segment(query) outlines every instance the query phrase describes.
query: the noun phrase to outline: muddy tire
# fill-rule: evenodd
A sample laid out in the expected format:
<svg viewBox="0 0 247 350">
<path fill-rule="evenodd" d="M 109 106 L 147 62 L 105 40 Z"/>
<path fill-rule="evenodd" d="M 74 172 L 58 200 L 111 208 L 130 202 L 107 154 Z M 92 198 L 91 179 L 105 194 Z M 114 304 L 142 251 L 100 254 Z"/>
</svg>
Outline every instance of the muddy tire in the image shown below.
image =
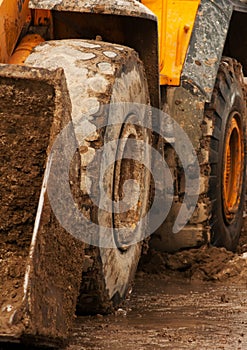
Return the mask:
<svg viewBox="0 0 247 350">
<path fill-rule="evenodd" d="M 117 228 L 132 228 L 132 235 L 141 236 L 145 230 L 146 220 L 142 220 L 142 225 L 137 225 L 138 221 L 145 216 L 148 207 L 150 174 L 146 167 L 132 159 L 124 159 L 127 146 L 126 140 L 150 142 L 150 132 L 139 124 L 141 118 L 149 119 L 150 115 L 145 108 L 141 110 L 134 105 L 123 103 L 128 102 L 149 105 L 149 95 L 145 75 L 142 64 L 134 50 L 121 46 L 96 41 L 74 40 L 49 41 L 38 46 L 26 61 L 27 65 L 52 69 L 62 67 L 65 72 L 72 105 L 72 117 L 78 142 L 80 146 L 81 164 L 81 190 L 82 204 L 80 209 L 87 220 L 94 223 L 98 231 L 93 233 L 96 240 L 93 245 L 87 241 L 81 288 L 77 308 L 79 313 L 106 313 L 112 311 L 124 298 L 130 289 L 141 252 L 141 243 L 136 240 L 133 245 L 130 237 L 116 234 Z M 106 197 L 115 202 L 122 201 L 124 197 L 123 183 L 131 178 L 139 183 L 139 193 L 138 202 L 134 209 L 121 213 L 113 213 L 109 210 L 104 209 L 104 202 Z M 137 145 L 134 157 L 146 164 L 150 164 L 150 153 Z M 113 150 L 103 151 L 103 146 L 117 140 L 117 147 Z M 121 106 L 116 113 L 106 106 L 110 104 L 120 102 Z M 111 232 L 109 248 L 104 240 L 105 229 Z M 119 114 L 124 123 L 110 125 Z M 88 130 L 88 137 L 82 137 L 80 130 Z M 112 159 L 120 159 L 112 164 Z M 86 225 L 82 230 L 88 230 Z M 135 192 L 134 186 L 130 191 Z"/>
<path fill-rule="evenodd" d="M 211 241 L 213 245 L 227 248 L 229 250 L 235 250 L 237 246 L 242 226 L 243 220 L 244 201 L 245 193 L 245 177 L 246 161 L 245 142 L 246 104 L 243 89 L 243 79 L 241 67 L 235 60 L 224 57 L 220 65 L 214 90 L 211 103 L 206 108 L 206 116 L 213 119 L 213 132 L 210 140 L 209 159 L 211 171 L 209 181 L 209 189 L 208 193 L 211 203 L 211 215 L 210 219 L 211 235 Z"/>
</svg>

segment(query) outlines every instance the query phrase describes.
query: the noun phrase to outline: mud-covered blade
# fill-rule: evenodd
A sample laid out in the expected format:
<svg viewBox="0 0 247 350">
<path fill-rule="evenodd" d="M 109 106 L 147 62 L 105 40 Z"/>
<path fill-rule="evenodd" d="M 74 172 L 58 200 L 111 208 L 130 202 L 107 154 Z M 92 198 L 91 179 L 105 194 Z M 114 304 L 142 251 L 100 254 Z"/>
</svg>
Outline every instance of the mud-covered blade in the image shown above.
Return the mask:
<svg viewBox="0 0 247 350">
<path fill-rule="evenodd" d="M 83 244 L 74 238 L 60 226 L 52 211 L 47 192 L 47 182 L 49 178 L 49 157 L 53 143 L 59 133 L 71 120 L 70 113 L 71 106 L 63 70 L 59 69 L 55 71 L 20 66 L 0 65 L 0 195 L 1 199 L 0 218 L 0 341 L 11 341 L 16 342 L 35 341 L 39 343 L 56 342 L 65 339 L 74 313 L 81 277 L 83 254 Z M 80 169 L 79 160 L 75 156 L 74 167 L 70 173 L 75 201 L 79 191 L 79 176 L 75 169 Z"/>
</svg>

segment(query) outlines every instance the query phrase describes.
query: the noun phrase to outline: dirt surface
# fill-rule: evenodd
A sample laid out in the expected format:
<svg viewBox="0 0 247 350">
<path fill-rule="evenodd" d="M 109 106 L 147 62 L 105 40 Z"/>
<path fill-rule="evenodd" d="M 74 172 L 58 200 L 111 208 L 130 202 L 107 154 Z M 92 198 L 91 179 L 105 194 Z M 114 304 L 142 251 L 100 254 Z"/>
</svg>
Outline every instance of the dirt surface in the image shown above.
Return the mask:
<svg viewBox="0 0 247 350">
<path fill-rule="evenodd" d="M 70 338 L 65 350 L 117 350 L 176 349 L 213 349 L 247 349 L 247 258 L 246 254 L 247 242 L 247 222 L 245 218 L 245 229 L 242 234 L 237 254 L 232 253 L 222 248 L 206 247 L 184 251 L 173 254 L 158 254 L 153 252 L 143 258 L 138 270 L 133 291 L 125 303 L 112 315 L 80 316 L 75 319 Z M 0 350 L 21 349 L 18 347 L 0 346 Z M 34 349 L 33 346 L 24 349 Z"/>
<path fill-rule="evenodd" d="M 107 349 L 111 350 L 120 349 L 140 350 L 153 349 L 247 349 L 247 253 L 247 222 L 245 218 L 245 229 L 242 234 L 237 253 L 229 252 L 222 248 L 206 247 L 179 252 L 175 254 L 158 254 L 153 252 L 149 255 L 143 258 L 138 271 L 133 292 L 130 297 L 114 315 L 106 316 L 99 315 L 91 317 L 77 317 L 74 323 L 72 335 L 66 350 L 100 350 Z"/>
<path fill-rule="evenodd" d="M 136 282 L 131 296 L 119 310 L 113 315 L 105 317 L 99 315 L 92 317 L 78 317 L 75 321 L 72 336 L 66 350 L 100 350 L 107 349 L 111 350 L 120 349 L 140 350 L 153 349 L 247 349 L 247 257 L 245 252 L 247 247 L 247 232 L 246 227 L 241 237 L 237 253 L 235 254 L 222 248 L 204 247 L 198 250 L 194 249 L 172 254 L 158 254 L 152 253 L 143 259 L 136 277 Z"/>
<path fill-rule="evenodd" d="M 223 282 L 227 284 L 232 283 L 245 285 L 247 281 L 247 216 L 244 220 L 244 226 L 240 238 L 236 253 L 228 251 L 224 248 L 218 248 L 211 246 L 203 246 L 198 249 L 190 249 L 181 251 L 173 254 L 165 253 L 160 253 L 153 250 L 142 256 L 139 266 L 139 274 L 140 272 L 144 275 L 156 274 L 160 275 L 168 281 L 180 280 L 184 282 L 211 282 Z"/>
<path fill-rule="evenodd" d="M 175 254 L 153 254 L 143 259 L 137 273 L 133 291 L 125 303 L 112 315 L 80 316 L 75 319 L 71 335 L 65 350 L 117 350 L 176 349 L 213 349 L 247 349 L 247 261 L 246 257 L 247 237 L 246 227 L 241 237 L 238 252 L 234 254 L 222 248 L 206 247 L 179 252 Z M 16 350 L 21 348 L 0 346 L 1 350 L 11 349 Z M 24 349 L 34 349 L 32 346 Z"/>
<path fill-rule="evenodd" d="M 131 300 L 113 316 L 105 317 L 94 317 L 78 318 L 75 323 L 71 340 L 66 350 L 97 350 L 106 349 L 113 350 L 117 349 L 121 350 L 128 349 L 134 350 L 159 349 L 238 349 L 247 349 L 247 295 L 245 286 L 239 287 L 234 285 L 226 286 L 209 283 L 205 284 L 175 283 L 169 283 L 164 279 L 150 278 L 145 280 L 145 286 L 142 278 L 138 278 Z"/>
</svg>

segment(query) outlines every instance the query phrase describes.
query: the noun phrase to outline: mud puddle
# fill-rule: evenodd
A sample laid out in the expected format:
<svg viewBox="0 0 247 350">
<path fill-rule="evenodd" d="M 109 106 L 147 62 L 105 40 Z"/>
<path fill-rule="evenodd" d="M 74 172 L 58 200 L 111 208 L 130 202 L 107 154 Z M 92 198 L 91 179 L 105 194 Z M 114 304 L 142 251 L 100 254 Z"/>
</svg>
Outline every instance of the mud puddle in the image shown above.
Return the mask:
<svg viewBox="0 0 247 350">
<path fill-rule="evenodd" d="M 78 317 L 75 321 L 72 336 L 66 350 L 144 350 L 169 349 L 174 350 L 187 349 L 204 350 L 227 349 L 231 350 L 240 349 L 247 350 L 247 221 L 245 218 L 245 229 L 241 236 L 238 250 L 235 254 L 224 249 L 207 246 L 171 254 L 152 251 L 142 258 L 135 281 L 135 285 L 132 293 L 121 309 L 111 316 Z"/>
<path fill-rule="evenodd" d="M 65 350 L 101 350 L 105 349 L 114 350 L 122 350 L 127 349 L 131 350 L 162 349 L 247 349 L 247 289 L 245 285 L 228 285 L 209 283 L 195 283 L 169 282 L 165 279 L 151 276 L 144 281 L 143 276 L 138 276 L 135 287 L 130 299 L 125 304 L 123 309 L 119 309 L 116 315 L 105 317 L 99 315 L 92 317 L 78 317 L 75 322 L 72 336 L 69 345 Z"/>
<path fill-rule="evenodd" d="M 247 349 L 247 231 L 245 227 L 238 250 L 235 254 L 224 249 L 207 246 L 196 249 L 178 252 L 174 254 L 151 252 L 143 257 L 136 277 L 133 291 L 127 300 L 114 315 L 104 316 L 76 317 L 66 350 L 154 350 L 165 349 L 178 350 L 182 349 L 209 350 L 223 349 L 230 350 Z"/>
</svg>

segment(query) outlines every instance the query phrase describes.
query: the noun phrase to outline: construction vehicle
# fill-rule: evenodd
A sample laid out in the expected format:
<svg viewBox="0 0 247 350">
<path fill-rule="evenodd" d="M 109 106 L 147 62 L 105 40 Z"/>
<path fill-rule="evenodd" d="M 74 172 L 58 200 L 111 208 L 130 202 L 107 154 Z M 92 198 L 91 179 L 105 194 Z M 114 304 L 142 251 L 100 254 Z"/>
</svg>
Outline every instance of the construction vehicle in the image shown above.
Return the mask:
<svg viewBox="0 0 247 350">
<path fill-rule="evenodd" d="M 58 346 L 66 339 L 76 308 L 78 313 L 107 313 L 118 306 L 130 289 L 142 249 L 140 240 L 131 245 L 128 235 L 117 235 L 117 229 L 128 227 L 136 237 L 140 237 L 147 226 L 147 213 L 153 200 L 153 181 L 149 170 L 133 159 L 144 160 L 146 164 L 153 164 L 151 152 L 146 148 L 133 147 L 134 156 L 130 160 L 126 140 L 145 142 L 158 151 L 171 169 L 173 198 L 170 210 L 166 218 L 149 239 L 150 248 L 172 252 L 184 248 L 196 247 L 209 243 L 235 251 L 241 230 L 244 205 L 246 157 L 246 95 L 243 75 L 247 73 L 246 34 L 247 5 L 243 1 L 227 0 L 143 0 L 142 3 L 135 0 L 90 0 L 0 0 L 0 69 L 1 171 L 0 306 L 0 341 Z M 170 142 L 156 133 L 157 114 L 135 107 L 140 105 L 166 112 L 187 134 L 193 146 L 199 166 L 199 191 L 196 207 L 187 224 L 177 233 L 173 234 L 173 227 L 186 195 L 186 180 L 195 177 L 195 165 L 187 159 L 187 170 L 180 159 L 188 157 L 187 147 L 177 140 Z M 99 205 L 107 195 L 114 203 L 122 202 L 124 195 L 123 183 L 133 178 L 139 185 L 138 205 L 124 213 L 119 210 L 113 214 Z M 102 175 L 110 151 L 100 152 L 103 145 L 117 140 L 117 161 Z M 92 232 L 89 224 L 76 216 L 79 210 L 97 228 Z M 99 243 L 99 239 L 106 231 L 110 233 L 108 245 Z M 118 114 L 110 109 L 113 104 L 119 104 Z M 64 200 L 64 188 L 69 188 L 70 195 Z M 158 127 L 161 131 L 165 122 L 159 119 Z M 90 191 L 99 198 L 98 204 L 93 200 Z M 53 160 L 60 153 L 58 165 Z M 145 125 L 139 124 L 140 114 Z M 190 201 L 185 204 L 189 212 Z"/>
</svg>

